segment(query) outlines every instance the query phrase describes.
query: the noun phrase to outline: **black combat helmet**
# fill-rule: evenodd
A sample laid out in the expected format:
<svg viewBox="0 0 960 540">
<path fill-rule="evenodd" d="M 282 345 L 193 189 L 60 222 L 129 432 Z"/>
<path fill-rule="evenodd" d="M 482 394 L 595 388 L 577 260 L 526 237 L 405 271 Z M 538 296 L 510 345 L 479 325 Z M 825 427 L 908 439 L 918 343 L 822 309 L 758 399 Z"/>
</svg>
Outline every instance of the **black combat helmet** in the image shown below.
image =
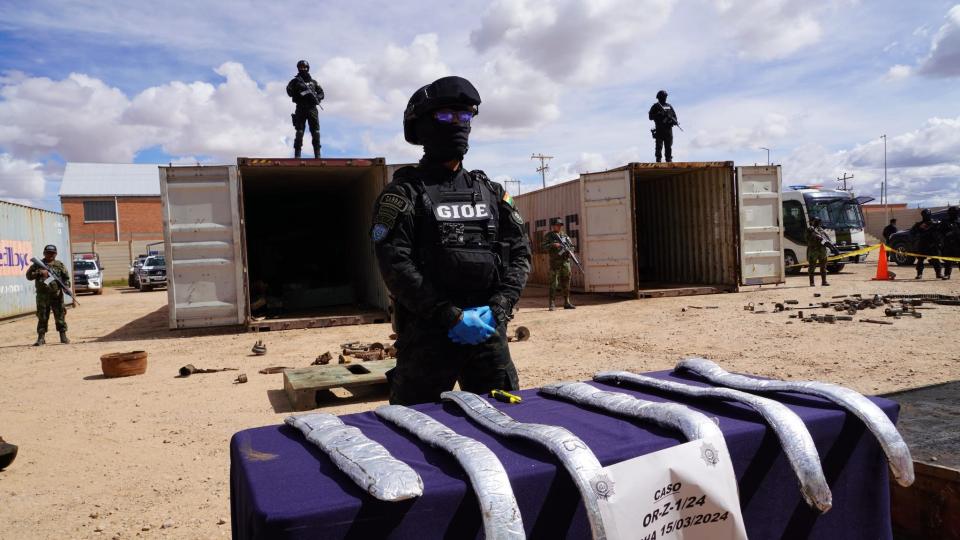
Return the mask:
<svg viewBox="0 0 960 540">
<path fill-rule="evenodd" d="M 57 248 L 56 246 L 51 244 L 52 245 L 46 245 L 43 250 L 45 254 L 46 253 L 49 252 L 53 253 L 57 253 Z"/>
<path fill-rule="evenodd" d="M 478 107 L 481 101 L 478 91 L 468 80 L 457 76 L 449 76 L 437 80 L 430 84 L 422 87 L 415 92 L 410 99 L 404 112 L 403 123 L 405 140 L 412 144 L 423 144 L 416 132 L 416 119 L 429 112 L 440 108 L 452 106 L 463 106 L 471 108 L 474 114 L 478 114 Z"/>
<path fill-rule="evenodd" d="M 664 99 L 668 96 L 668 93 L 664 90 L 659 90 L 656 95 L 656 97 L 659 101 L 661 98 Z"/>
<path fill-rule="evenodd" d="M 930 219 L 931 219 L 931 213 L 929 209 L 923 209 L 921 212 L 921 217 L 922 221 L 926 221 Z"/>
<path fill-rule="evenodd" d="M 297 66 L 298 71 L 302 69 L 309 71 L 310 67 L 309 62 L 305 60 L 302 60 L 298 61 Z"/>
</svg>

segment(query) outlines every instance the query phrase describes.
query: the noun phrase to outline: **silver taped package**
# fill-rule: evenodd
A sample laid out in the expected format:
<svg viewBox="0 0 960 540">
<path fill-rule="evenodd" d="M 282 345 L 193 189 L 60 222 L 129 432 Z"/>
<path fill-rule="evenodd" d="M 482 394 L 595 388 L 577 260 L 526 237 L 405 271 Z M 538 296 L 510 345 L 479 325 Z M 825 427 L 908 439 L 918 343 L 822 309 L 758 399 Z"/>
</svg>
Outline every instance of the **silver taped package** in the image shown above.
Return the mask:
<svg viewBox="0 0 960 540">
<path fill-rule="evenodd" d="M 812 395 L 829 400 L 858 417 L 876 437 L 887 457 L 890 468 L 897 482 L 903 486 L 910 486 L 915 478 L 912 458 L 908 447 L 893 423 L 882 410 L 867 398 L 851 389 L 828 383 L 813 381 L 788 381 L 759 379 L 747 376 L 729 373 L 712 361 L 701 358 L 687 358 L 677 364 L 677 369 L 690 371 L 703 377 L 713 383 L 744 391 L 764 393 L 769 392 L 791 392 Z"/>
<path fill-rule="evenodd" d="M 701 439 L 722 434 L 716 423 L 704 414 L 681 404 L 656 402 L 644 400 L 619 392 L 605 391 L 588 384 L 580 382 L 564 382 L 544 385 L 539 392 L 620 415 L 652 422 L 660 426 L 681 431 L 687 440 Z"/>
<path fill-rule="evenodd" d="M 606 539 L 606 532 L 602 521 L 598 499 L 612 497 L 614 492 L 613 483 L 589 447 L 578 437 L 563 427 L 519 422 L 494 407 L 484 399 L 473 393 L 461 391 L 448 391 L 441 394 L 441 398 L 455 402 L 471 418 L 498 435 L 525 439 L 545 447 L 559 459 L 573 479 L 583 499 L 594 539 Z"/>
<path fill-rule="evenodd" d="M 425 414 L 401 405 L 384 405 L 374 410 L 378 416 L 408 431 L 426 443 L 448 452 L 459 462 L 466 472 L 478 499 L 484 525 L 485 538 L 495 540 L 509 540 L 526 538 L 520 512 L 507 473 L 494 453 L 478 441 L 458 434 Z"/>
<path fill-rule="evenodd" d="M 807 504 L 825 513 L 832 507 L 832 494 L 825 478 L 817 449 L 808 430 L 801 419 L 787 407 L 773 400 L 727 388 L 705 387 L 694 386 L 622 371 L 596 373 L 594 381 L 618 384 L 622 382 L 698 398 L 710 398 L 736 401 L 747 405 L 759 413 L 774 431 L 779 439 L 787 458 L 799 481 L 801 493 Z"/>
<path fill-rule="evenodd" d="M 346 425 L 335 415 L 320 413 L 298 416 L 290 416 L 285 419 L 285 423 L 301 431 L 309 441 L 318 447 L 333 461 L 335 465 L 357 484 L 375 498 L 386 501 L 398 501 L 420 496 L 423 491 L 422 479 L 411 467 L 393 457 L 387 449 L 378 443 L 367 438 L 358 428 Z"/>
</svg>

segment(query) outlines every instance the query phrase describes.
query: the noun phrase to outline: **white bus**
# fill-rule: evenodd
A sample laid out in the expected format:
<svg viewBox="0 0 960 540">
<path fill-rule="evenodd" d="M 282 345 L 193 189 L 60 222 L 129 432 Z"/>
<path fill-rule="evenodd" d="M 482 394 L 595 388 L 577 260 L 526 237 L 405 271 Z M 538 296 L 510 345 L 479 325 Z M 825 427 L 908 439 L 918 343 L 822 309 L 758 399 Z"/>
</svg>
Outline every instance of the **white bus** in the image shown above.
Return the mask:
<svg viewBox="0 0 960 540">
<path fill-rule="evenodd" d="M 805 263 L 807 259 L 805 231 L 810 219 L 818 217 L 832 242 L 841 253 L 854 251 L 867 246 L 864 230 L 865 220 L 860 206 L 874 199 L 870 197 L 856 197 L 850 192 L 838 190 L 823 189 L 813 186 L 790 186 L 790 189 L 782 193 L 784 244 L 784 259 L 787 273 L 796 274 L 802 272 L 802 267 L 790 266 L 799 263 Z M 827 270 L 832 273 L 840 272 L 846 263 L 860 263 L 865 261 L 867 254 L 862 254 L 828 263 Z"/>
</svg>

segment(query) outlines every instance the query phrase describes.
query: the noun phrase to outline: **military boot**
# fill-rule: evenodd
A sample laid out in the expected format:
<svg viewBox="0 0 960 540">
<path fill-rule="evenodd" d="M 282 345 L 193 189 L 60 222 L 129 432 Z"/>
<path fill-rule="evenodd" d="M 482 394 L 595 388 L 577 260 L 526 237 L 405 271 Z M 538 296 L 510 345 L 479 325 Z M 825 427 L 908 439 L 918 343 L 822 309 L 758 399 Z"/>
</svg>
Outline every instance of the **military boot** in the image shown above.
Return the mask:
<svg viewBox="0 0 960 540">
<path fill-rule="evenodd" d="M 809 285 L 810 287 L 814 287 L 815 285 L 815 279 L 812 273 L 809 276 Z"/>
<path fill-rule="evenodd" d="M 321 146 L 319 145 L 314 145 L 314 155 L 315 159 L 320 159 L 320 150 Z"/>
<path fill-rule="evenodd" d="M 549 301 L 548 307 L 548 311 L 555 311 L 556 307 L 555 306 L 555 302 L 553 298 L 552 297 Z"/>
<path fill-rule="evenodd" d="M 66 334 L 66 331 L 59 331 L 60 342 L 64 344 L 68 344 L 71 342 L 70 341 Z"/>
<path fill-rule="evenodd" d="M 566 297 L 564 305 L 564 309 L 576 309 L 576 305 L 575 307 L 570 301 L 569 297 Z"/>
<path fill-rule="evenodd" d="M 32 345 L 35 346 L 40 346 L 45 344 L 45 340 L 44 336 L 45 334 L 41 332 L 42 333 L 38 333 L 38 336 L 36 342 Z"/>
<path fill-rule="evenodd" d="M 830 286 L 830 285 L 826 280 L 826 278 L 822 278 L 821 282 L 821 286 Z"/>
<path fill-rule="evenodd" d="M 295 159 L 300 159 L 301 157 L 301 148 L 295 148 L 295 156 L 294 154 Z"/>
</svg>

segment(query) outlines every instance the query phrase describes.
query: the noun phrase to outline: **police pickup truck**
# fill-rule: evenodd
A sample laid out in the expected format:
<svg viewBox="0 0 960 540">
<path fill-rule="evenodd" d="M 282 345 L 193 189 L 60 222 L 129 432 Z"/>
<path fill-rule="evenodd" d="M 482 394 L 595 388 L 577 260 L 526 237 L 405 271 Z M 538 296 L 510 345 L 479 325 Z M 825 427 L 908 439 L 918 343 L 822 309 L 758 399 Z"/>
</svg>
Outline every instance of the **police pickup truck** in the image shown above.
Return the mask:
<svg viewBox="0 0 960 540">
<path fill-rule="evenodd" d="M 103 293 L 103 267 L 100 265 L 99 258 L 96 254 L 75 254 L 73 262 L 73 290 L 76 292 L 89 292 L 99 295 Z"/>
<path fill-rule="evenodd" d="M 152 255 L 147 257 L 136 271 L 139 290 L 143 292 L 151 290 L 155 287 L 167 287 L 167 280 L 165 258 L 163 255 Z"/>
</svg>

